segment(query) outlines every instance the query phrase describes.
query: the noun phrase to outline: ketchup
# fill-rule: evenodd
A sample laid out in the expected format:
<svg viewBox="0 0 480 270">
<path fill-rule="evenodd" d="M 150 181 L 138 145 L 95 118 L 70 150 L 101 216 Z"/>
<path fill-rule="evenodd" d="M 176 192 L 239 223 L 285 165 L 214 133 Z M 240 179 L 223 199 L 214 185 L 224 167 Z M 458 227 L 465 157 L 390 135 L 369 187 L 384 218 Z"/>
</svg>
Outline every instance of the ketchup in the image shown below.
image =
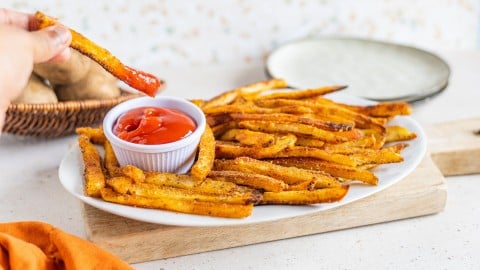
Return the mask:
<svg viewBox="0 0 480 270">
<path fill-rule="evenodd" d="M 178 140 L 192 133 L 196 128 L 196 123 L 188 116 L 182 112 L 177 110 L 158 107 L 141 107 L 130 110 L 119 117 L 114 125 L 113 132 L 117 137 L 126 141 L 138 144 L 149 144 L 147 145 L 170 143 Z"/>
</svg>

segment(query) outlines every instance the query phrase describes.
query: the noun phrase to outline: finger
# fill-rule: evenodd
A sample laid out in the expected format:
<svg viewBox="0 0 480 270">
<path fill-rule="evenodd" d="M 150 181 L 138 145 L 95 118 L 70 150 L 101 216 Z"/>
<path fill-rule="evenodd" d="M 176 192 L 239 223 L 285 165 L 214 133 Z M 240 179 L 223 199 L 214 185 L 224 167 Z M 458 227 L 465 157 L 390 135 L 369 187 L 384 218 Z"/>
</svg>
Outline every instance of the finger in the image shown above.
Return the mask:
<svg viewBox="0 0 480 270">
<path fill-rule="evenodd" d="M 66 49 L 67 49 L 72 39 L 71 35 L 68 29 L 61 25 L 55 25 L 41 30 L 32 32 L 33 43 L 34 59 L 34 63 L 44 62 L 49 60 L 60 54 Z"/>
<path fill-rule="evenodd" d="M 29 22 L 32 17 L 32 15 L 24 13 L 14 11 L 3 8 L 0 8 L 0 24 L 4 24 L 8 25 L 15 26 L 28 30 L 29 26 Z"/>
<path fill-rule="evenodd" d="M 63 62 L 67 60 L 71 57 L 71 49 L 68 47 L 61 52 L 49 60 L 49 62 Z"/>
</svg>

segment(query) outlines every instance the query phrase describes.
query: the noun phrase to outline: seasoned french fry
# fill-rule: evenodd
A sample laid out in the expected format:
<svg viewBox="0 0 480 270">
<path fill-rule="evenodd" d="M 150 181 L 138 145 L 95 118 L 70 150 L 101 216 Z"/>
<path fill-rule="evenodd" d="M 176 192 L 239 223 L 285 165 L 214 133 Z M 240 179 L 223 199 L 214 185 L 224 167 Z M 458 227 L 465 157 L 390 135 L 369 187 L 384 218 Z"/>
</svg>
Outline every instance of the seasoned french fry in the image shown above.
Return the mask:
<svg viewBox="0 0 480 270">
<path fill-rule="evenodd" d="M 285 204 L 298 205 L 311 204 L 331 202 L 335 202 L 340 200 L 348 193 L 349 186 L 339 186 L 341 187 L 327 188 L 319 189 L 311 191 L 307 190 L 293 191 L 271 192 L 264 192 L 263 197 L 262 204 Z"/>
<path fill-rule="evenodd" d="M 411 108 L 409 104 L 405 102 L 384 102 L 379 104 L 367 106 L 363 106 L 341 105 L 351 110 L 367 115 L 374 117 L 390 117 L 398 115 L 407 115 L 411 114 Z"/>
<path fill-rule="evenodd" d="M 286 191 L 292 191 L 309 190 L 314 190 L 315 188 L 315 186 L 316 180 L 312 181 L 304 181 L 293 185 L 289 185 Z M 319 185 L 321 185 L 321 181 L 319 181 Z"/>
<path fill-rule="evenodd" d="M 244 121 L 240 121 L 237 126 L 255 131 L 271 133 L 291 133 L 297 135 L 309 136 L 326 141 L 326 142 L 337 143 L 355 139 L 360 137 L 361 133 L 357 130 L 353 130 L 340 132 L 334 132 L 328 131 L 321 129 L 308 125 L 296 123 L 280 123 L 268 121 L 258 120 L 248 120 Z"/>
<path fill-rule="evenodd" d="M 292 90 L 279 91 L 266 95 L 261 95 L 255 97 L 259 100 L 266 99 L 302 99 L 309 98 L 326 94 L 338 91 L 346 88 L 348 86 L 326 86 L 319 88 L 314 89 L 296 90 L 292 91 Z"/>
<path fill-rule="evenodd" d="M 80 127 L 76 128 L 76 133 L 79 135 L 83 135 L 87 137 L 93 144 L 102 145 L 103 145 L 106 140 L 106 138 L 102 129 L 101 128 L 85 127 Z"/>
<path fill-rule="evenodd" d="M 389 148 L 385 148 L 378 150 L 367 149 L 359 150 L 360 151 L 350 155 L 356 161 L 358 165 L 369 164 L 382 164 L 402 162 L 404 158 L 398 153 Z"/>
<path fill-rule="evenodd" d="M 299 115 L 305 114 L 309 114 L 314 112 L 314 110 L 308 107 L 295 105 L 296 104 L 279 107 L 266 108 L 257 106 L 253 103 L 249 101 L 239 104 L 234 104 L 218 106 L 206 108 L 202 108 L 205 114 L 211 115 L 224 114 L 226 113 L 261 114 L 286 113 Z"/>
<path fill-rule="evenodd" d="M 206 116 L 207 124 L 211 127 L 217 126 L 223 124 L 225 124 L 233 120 L 229 114 L 218 114 L 216 115 L 210 115 Z"/>
<path fill-rule="evenodd" d="M 385 145 L 386 141 L 386 130 L 382 131 L 375 130 L 371 129 L 363 129 L 362 131 L 364 134 L 364 136 L 373 136 L 373 137 L 375 141 L 374 145 L 370 148 L 375 149 L 380 149 Z"/>
<path fill-rule="evenodd" d="M 241 205 L 243 204 L 234 204 L 210 202 L 179 200 L 175 200 L 167 198 L 148 198 L 135 195 L 119 194 L 108 188 L 101 189 L 101 197 L 106 201 L 127 205 L 147 208 L 151 208 L 167 210 L 184 213 L 211 216 L 233 218 L 243 218 L 249 216 L 253 209 L 253 204 Z"/>
<path fill-rule="evenodd" d="M 354 140 L 342 143 L 336 144 L 328 144 L 328 143 L 323 146 L 323 149 L 327 151 L 327 152 L 341 154 L 348 154 L 355 153 L 358 149 L 373 148 L 376 144 L 376 140 L 374 135 L 370 134 L 362 137 L 356 140 Z"/>
<path fill-rule="evenodd" d="M 373 173 L 365 169 L 362 169 L 321 160 L 313 158 L 276 158 L 270 160 L 272 163 L 283 166 L 303 168 L 308 170 L 321 171 L 325 172 L 335 177 L 339 177 L 345 179 L 354 180 L 358 180 L 366 183 L 372 185 L 378 185 L 378 177 Z"/>
<path fill-rule="evenodd" d="M 260 159 L 263 158 L 268 158 L 272 157 L 283 150 L 295 144 L 296 138 L 293 134 L 288 134 L 283 136 L 275 136 L 275 140 L 273 144 L 267 147 L 262 147 L 254 146 L 256 147 L 243 146 L 229 142 L 219 141 L 216 142 L 216 158 L 233 158 L 243 156 L 247 156 Z"/>
<path fill-rule="evenodd" d="M 260 194 L 255 192 L 245 193 L 219 194 L 211 194 L 192 189 L 184 189 L 151 184 L 149 183 L 135 183 L 130 179 L 123 177 L 111 178 L 107 183 L 111 187 L 118 193 L 125 194 L 135 195 L 150 198 L 158 198 L 178 200 L 211 202 L 237 204 L 244 204 L 257 203 L 260 199 Z"/>
<path fill-rule="evenodd" d="M 288 188 L 288 185 L 284 182 L 280 180 L 270 177 L 263 175 L 258 174 L 235 171 L 221 170 L 223 171 L 211 171 L 208 176 L 216 180 L 227 181 L 232 182 L 236 184 L 243 185 L 253 188 L 276 192 L 281 191 Z"/>
<path fill-rule="evenodd" d="M 330 153 L 322 149 L 308 147 L 296 146 L 292 146 L 294 147 L 289 147 L 276 154 L 276 158 L 297 157 L 310 157 L 345 165 L 353 167 L 357 166 L 357 161 L 353 158 L 347 155 L 338 154 Z"/>
<path fill-rule="evenodd" d="M 392 145 L 391 145 L 384 148 L 384 149 L 388 149 L 398 154 L 400 154 L 402 150 L 406 148 L 407 146 L 408 148 L 408 144 L 404 143 L 397 143 Z"/>
<path fill-rule="evenodd" d="M 122 167 L 121 166 L 121 170 L 122 174 L 130 178 L 136 183 L 140 183 L 145 181 L 145 175 L 143 171 L 137 167 L 136 167 L 132 165 L 126 165 Z"/>
<path fill-rule="evenodd" d="M 266 161 L 262 161 L 246 157 L 240 157 L 233 160 L 216 160 L 214 167 L 217 170 L 229 170 L 240 171 L 250 173 L 256 173 L 269 176 L 270 177 L 281 180 L 288 184 L 297 184 L 306 181 L 322 181 L 324 187 L 331 187 L 340 186 L 340 183 L 334 177 L 330 177 L 323 174 L 316 173 L 306 170 L 293 167 L 285 167 L 273 164 Z"/>
<path fill-rule="evenodd" d="M 130 86 L 152 97 L 154 97 L 158 91 L 165 83 L 153 75 L 143 71 L 135 69 L 125 65 L 117 58 L 104 48 L 103 48 L 73 29 L 69 29 L 71 36 L 71 41 L 69 44 L 70 47 L 75 49 L 95 61 L 110 73 Z M 34 15 L 29 18 L 29 28 L 31 31 L 43 29 L 45 28 L 59 23 L 57 20 L 38 11 Z"/>
<path fill-rule="evenodd" d="M 167 173 L 147 172 L 145 182 L 157 185 L 160 185 L 178 188 L 189 189 L 195 190 L 199 192 L 214 194 L 225 194 L 246 193 L 253 192 L 253 190 L 245 187 L 239 186 L 233 183 L 220 181 L 216 181 L 208 178 L 202 181 L 199 180 L 189 175 L 179 175 L 171 173 Z"/>
<path fill-rule="evenodd" d="M 272 134 L 260 132 L 257 132 L 245 129 L 230 129 L 221 136 L 219 140 L 230 141 L 237 141 L 244 145 L 251 146 L 267 146 L 272 144 L 275 140 L 275 136 Z"/>
<path fill-rule="evenodd" d="M 191 175 L 200 180 L 204 180 L 212 168 L 215 157 L 215 139 L 214 135 L 212 131 L 207 124 L 205 130 L 200 139 L 198 155 L 197 160 L 192 167 L 190 173 Z"/>
<path fill-rule="evenodd" d="M 324 146 L 326 142 L 318 139 L 305 137 L 297 137 L 297 141 L 296 141 L 295 145 L 300 146 L 311 147 L 320 148 Z"/>
<path fill-rule="evenodd" d="M 122 175 L 121 170 L 119 164 L 113 149 L 110 142 L 107 140 L 105 140 L 104 145 L 104 164 L 109 177 L 114 177 Z"/>
<path fill-rule="evenodd" d="M 408 130 L 407 128 L 399 126 L 387 126 L 386 129 L 386 143 L 407 140 L 411 140 L 416 138 L 416 134 Z"/>
<path fill-rule="evenodd" d="M 132 179 L 126 176 L 120 176 L 118 177 L 114 177 L 107 179 L 106 184 L 116 192 L 119 193 L 123 194 L 127 194 L 127 193 L 129 189 L 132 184 Z"/>
<path fill-rule="evenodd" d="M 215 97 L 208 101 L 203 104 L 203 109 L 207 110 L 210 108 L 229 104 L 233 102 L 237 97 L 254 95 L 262 91 L 287 87 L 285 80 L 281 79 L 271 79 L 263 82 L 255 83 L 231 90 L 223 93 Z"/>
<path fill-rule="evenodd" d="M 98 151 L 85 135 L 80 135 L 78 139 L 79 146 L 81 151 L 84 164 L 84 174 L 85 182 L 84 184 L 85 192 L 88 196 L 95 197 L 100 197 L 100 190 L 105 187 L 105 176 L 103 172 L 100 155 Z"/>
<path fill-rule="evenodd" d="M 255 103 L 257 105 L 264 108 L 276 108 L 284 106 L 299 106 L 306 107 L 314 111 L 314 113 L 327 116 L 330 115 L 334 115 L 338 117 L 342 117 L 347 119 L 351 119 L 356 123 L 356 127 L 363 128 L 369 128 L 383 130 L 385 129 L 382 125 L 375 122 L 374 119 L 366 115 L 352 111 L 343 107 L 339 105 L 333 104 L 319 104 L 315 102 L 307 100 L 274 99 L 271 100 L 256 100 Z"/>
<path fill-rule="evenodd" d="M 286 123 L 284 122 L 298 123 L 308 125 L 329 131 L 347 131 L 353 129 L 353 122 L 350 124 L 331 122 L 313 118 L 308 116 L 294 115 L 286 113 L 257 114 L 232 113 L 230 115 L 231 119 L 240 121 L 245 120 L 258 120 L 279 122 Z"/>
<path fill-rule="evenodd" d="M 192 176 L 188 175 L 180 175 L 172 173 L 149 172 L 145 172 L 145 183 L 149 183 L 157 185 L 161 185 L 179 188 L 189 189 L 194 188 L 199 185 L 202 181 L 197 179 Z"/>
<path fill-rule="evenodd" d="M 221 135 L 230 129 L 236 128 L 237 127 L 237 123 L 233 121 L 229 122 L 215 126 L 211 128 L 214 135 L 216 137 Z"/>
</svg>

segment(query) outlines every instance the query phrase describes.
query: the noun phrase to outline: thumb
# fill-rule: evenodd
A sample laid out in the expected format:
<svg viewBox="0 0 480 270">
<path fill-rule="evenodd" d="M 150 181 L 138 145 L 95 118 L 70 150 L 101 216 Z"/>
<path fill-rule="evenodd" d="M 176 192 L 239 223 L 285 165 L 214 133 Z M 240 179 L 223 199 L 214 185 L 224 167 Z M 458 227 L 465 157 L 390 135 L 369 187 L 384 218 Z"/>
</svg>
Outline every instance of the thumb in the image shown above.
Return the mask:
<svg viewBox="0 0 480 270">
<path fill-rule="evenodd" d="M 34 63 L 44 62 L 49 60 L 60 54 L 68 47 L 71 42 L 72 38 L 69 30 L 65 27 L 61 25 L 54 25 L 32 33 L 33 43 L 32 41 Z"/>
</svg>

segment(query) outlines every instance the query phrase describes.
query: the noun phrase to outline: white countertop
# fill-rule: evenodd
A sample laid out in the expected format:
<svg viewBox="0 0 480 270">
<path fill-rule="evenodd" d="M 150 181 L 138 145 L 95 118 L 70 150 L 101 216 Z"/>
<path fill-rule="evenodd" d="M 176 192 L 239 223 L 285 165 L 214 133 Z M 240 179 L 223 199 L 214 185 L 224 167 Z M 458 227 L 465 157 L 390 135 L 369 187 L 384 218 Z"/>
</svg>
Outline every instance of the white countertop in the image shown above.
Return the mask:
<svg viewBox="0 0 480 270">
<path fill-rule="evenodd" d="M 447 205 L 444 211 L 434 215 L 284 240 L 143 263 L 133 265 L 138 269 L 367 269 L 480 269 L 480 197 L 480 175 L 447 177 L 448 191 Z M 55 139 L 21 138 L 5 134 L 0 139 L 0 222 L 31 220 L 44 221 L 80 237 L 85 237 L 85 233 L 79 201 L 62 188 L 57 175 L 58 166 L 69 145 L 76 140 L 76 135 Z M 415 105 L 413 117 L 423 125 L 480 116 L 480 90 L 480 51 L 464 52 L 445 52 L 441 54 L 451 66 L 452 72 L 449 87 L 440 95 Z M 168 82 L 168 89 L 162 94 L 193 98 L 209 98 L 222 91 L 238 86 L 265 79 L 264 70 L 261 63 L 243 67 L 225 66 L 196 67 L 172 69 L 159 69 L 157 73 Z"/>
</svg>

